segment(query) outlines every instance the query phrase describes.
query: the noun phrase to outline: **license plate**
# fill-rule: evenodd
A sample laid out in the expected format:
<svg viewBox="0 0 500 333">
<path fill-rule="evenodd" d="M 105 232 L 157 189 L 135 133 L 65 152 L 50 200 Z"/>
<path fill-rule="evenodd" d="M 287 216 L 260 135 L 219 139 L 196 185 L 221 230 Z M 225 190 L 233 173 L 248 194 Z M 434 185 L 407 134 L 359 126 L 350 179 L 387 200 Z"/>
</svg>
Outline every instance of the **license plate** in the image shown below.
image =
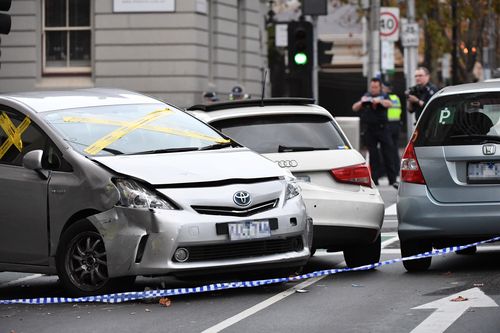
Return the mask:
<svg viewBox="0 0 500 333">
<path fill-rule="evenodd" d="M 500 162 L 469 162 L 468 165 L 468 176 L 467 178 L 469 183 L 500 183 Z"/>
<path fill-rule="evenodd" d="M 229 223 L 228 228 L 230 240 L 243 240 L 261 238 L 269 237 L 271 235 L 269 221 L 267 220 L 260 221 L 246 221 L 234 223 Z"/>
</svg>

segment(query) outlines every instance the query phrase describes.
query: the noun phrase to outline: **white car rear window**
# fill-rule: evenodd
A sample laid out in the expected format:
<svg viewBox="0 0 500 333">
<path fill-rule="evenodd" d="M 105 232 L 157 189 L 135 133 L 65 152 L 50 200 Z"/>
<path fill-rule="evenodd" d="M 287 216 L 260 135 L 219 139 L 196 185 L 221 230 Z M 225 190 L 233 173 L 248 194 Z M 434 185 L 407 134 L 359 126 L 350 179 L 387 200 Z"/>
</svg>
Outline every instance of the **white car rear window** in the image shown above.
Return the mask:
<svg viewBox="0 0 500 333">
<path fill-rule="evenodd" d="M 247 117 L 218 121 L 210 124 L 241 144 L 259 153 L 273 153 L 287 151 L 330 150 L 344 149 L 348 148 L 346 140 L 342 136 L 330 118 L 320 115 L 294 115 L 289 114 L 285 115 L 278 115 Z"/>
</svg>

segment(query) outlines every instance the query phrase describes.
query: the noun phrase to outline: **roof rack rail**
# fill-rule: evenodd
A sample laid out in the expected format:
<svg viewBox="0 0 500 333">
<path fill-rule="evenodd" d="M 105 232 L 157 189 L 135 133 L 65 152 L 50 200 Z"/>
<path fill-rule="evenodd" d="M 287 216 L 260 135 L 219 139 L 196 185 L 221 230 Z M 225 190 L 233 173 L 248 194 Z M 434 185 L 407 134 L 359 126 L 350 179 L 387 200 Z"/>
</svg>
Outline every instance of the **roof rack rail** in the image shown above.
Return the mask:
<svg viewBox="0 0 500 333">
<path fill-rule="evenodd" d="M 213 111 L 226 109 L 233 108 L 237 108 L 257 106 L 282 105 L 301 105 L 314 104 L 315 100 L 311 98 L 285 97 L 281 97 L 277 98 L 253 99 L 232 101 L 224 102 L 220 102 L 206 105 L 204 104 L 199 104 L 191 106 L 186 110 L 192 111 L 196 110 L 207 111 Z"/>
</svg>

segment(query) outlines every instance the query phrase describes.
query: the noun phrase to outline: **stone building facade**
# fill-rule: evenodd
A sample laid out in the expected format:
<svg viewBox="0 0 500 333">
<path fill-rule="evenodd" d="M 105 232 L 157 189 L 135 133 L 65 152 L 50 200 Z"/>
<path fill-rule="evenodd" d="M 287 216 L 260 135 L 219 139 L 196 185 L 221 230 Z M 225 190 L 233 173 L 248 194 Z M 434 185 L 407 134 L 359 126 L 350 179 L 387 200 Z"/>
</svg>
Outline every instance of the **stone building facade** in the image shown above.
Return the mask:
<svg viewBox="0 0 500 333">
<path fill-rule="evenodd" d="M 9 13 L 12 17 L 12 29 L 9 35 L 1 36 L 0 92 L 97 87 L 115 87 L 133 90 L 161 98 L 180 106 L 186 106 L 200 102 L 203 91 L 215 91 L 224 101 L 234 85 L 241 85 L 248 94 L 260 96 L 262 71 L 266 66 L 266 48 L 264 18 L 267 6 L 265 1 L 259 0 L 14 0 Z"/>
</svg>

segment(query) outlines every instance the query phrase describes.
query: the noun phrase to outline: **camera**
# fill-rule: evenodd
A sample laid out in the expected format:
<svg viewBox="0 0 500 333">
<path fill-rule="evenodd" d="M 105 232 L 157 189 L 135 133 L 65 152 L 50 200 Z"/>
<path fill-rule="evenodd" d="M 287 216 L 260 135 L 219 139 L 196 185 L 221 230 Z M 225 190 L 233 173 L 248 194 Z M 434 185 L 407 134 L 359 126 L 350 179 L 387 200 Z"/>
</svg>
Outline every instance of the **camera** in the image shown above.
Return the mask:
<svg viewBox="0 0 500 333">
<path fill-rule="evenodd" d="M 425 87 L 417 85 L 411 87 L 404 93 L 408 96 L 409 95 L 413 95 L 419 98 L 425 93 Z"/>
<path fill-rule="evenodd" d="M 362 100 L 362 106 L 365 107 L 371 107 L 373 100 L 373 98 L 368 96 L 364 96 Z"/>
</svg>

